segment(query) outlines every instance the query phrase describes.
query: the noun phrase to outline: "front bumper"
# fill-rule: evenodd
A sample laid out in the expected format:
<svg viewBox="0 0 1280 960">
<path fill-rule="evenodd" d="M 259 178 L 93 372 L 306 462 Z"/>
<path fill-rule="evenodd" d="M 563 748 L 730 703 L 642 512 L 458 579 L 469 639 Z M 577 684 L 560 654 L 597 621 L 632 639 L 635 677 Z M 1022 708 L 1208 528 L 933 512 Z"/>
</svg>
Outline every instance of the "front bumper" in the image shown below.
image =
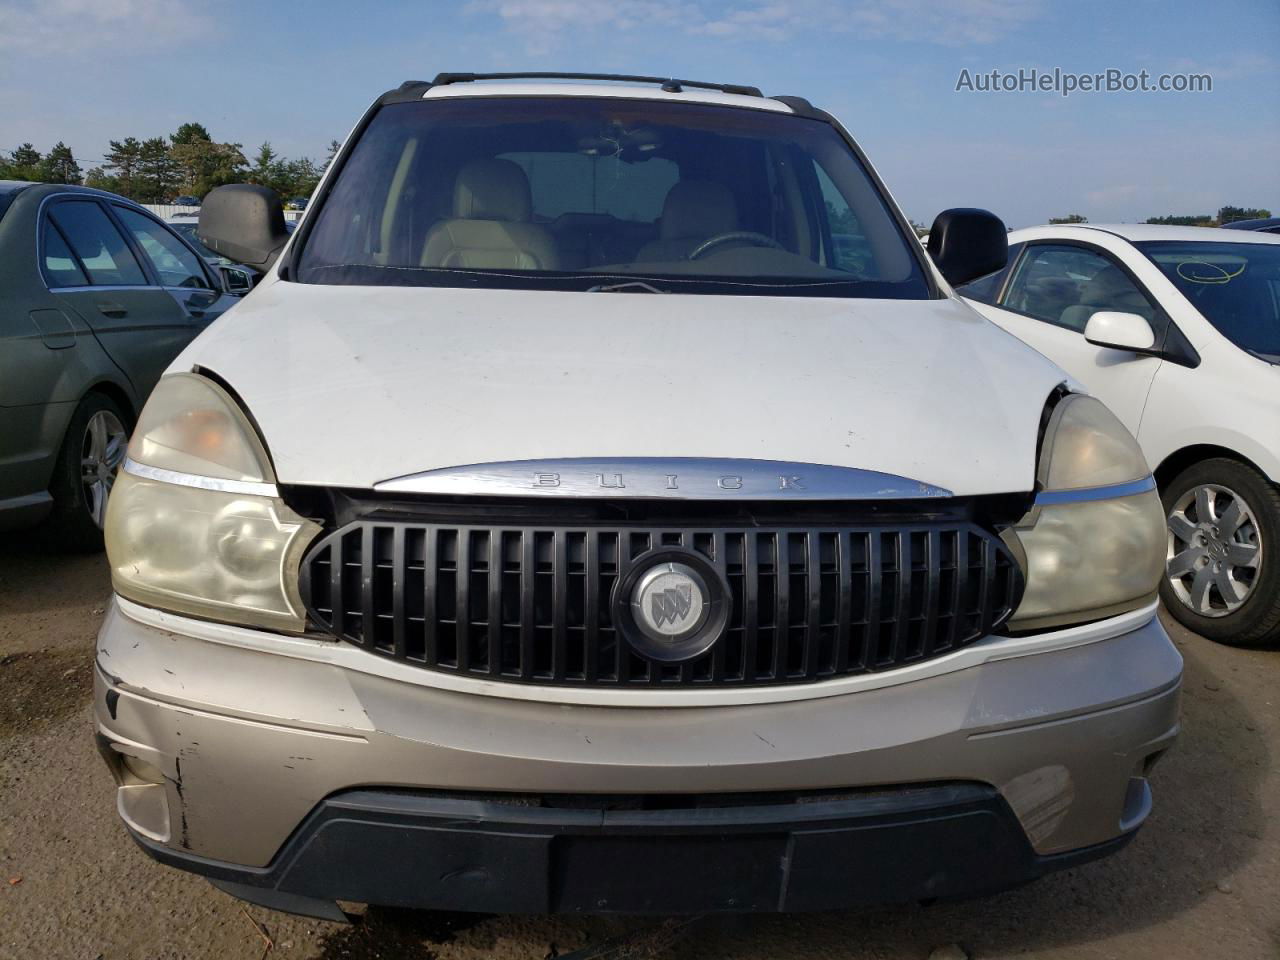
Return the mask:
<svg viewBox="0 0 1280 960">
<path fill-rule="evenodd" d="M 734 706 L 620 707 L 553 704 L 451 692 L 323 663 L 193 638 L 136 622 L 113 605 L 99 639 L 96 704 L 100 742 L 120 781 L 118 807 L 136 837 L 157 858 L 211 877 L 245 896 L 289 909 L 289 897 L 494 911 L 816 909 L 855 903 L 986 892 L 1113 849 L 1136 830 L 1151 807 L 1145 774 L 1177 734 L 1181 659 L 1155 618 L 1106 640 L 977 666 L 892 687 L 817 699 Z M 637 807 L 559 803 L 572 796 L 648 798 Z M 710 806 L 684 801 L 695 794 L 723 798 Z"/>
</svg>

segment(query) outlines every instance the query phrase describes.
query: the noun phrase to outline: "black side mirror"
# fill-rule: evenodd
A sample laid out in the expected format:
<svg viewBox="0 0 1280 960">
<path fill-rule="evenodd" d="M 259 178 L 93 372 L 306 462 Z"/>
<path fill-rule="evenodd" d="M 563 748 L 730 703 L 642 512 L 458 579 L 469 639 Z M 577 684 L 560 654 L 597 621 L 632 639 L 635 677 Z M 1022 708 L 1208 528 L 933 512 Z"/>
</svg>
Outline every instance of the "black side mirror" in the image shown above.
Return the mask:
<svg viewBox="0 0 1280 960">
<path fill-rule="evenodd" d="M 974 208 L 954 208 L 941 212 L 934 221 L 929 233 L 927 250 L 944 277 L 953 287 L 997 271 L 1006 265 L 1008 257 L 1007 229 L 1000 219 L 988 211 Z"/>
<path fill-rule="evenodd" d="M 252 289 L 253 283 L 250 273 L 246 270 L 228 266 L 223 266 L 219 268 L 222 275 L 226 292 L 240 297 L 246 294 Z"/>
<path fill-rule="evenodd" d="M 290 236 L 285 227 L 282 203 L 276 193 L 268 188 L 250 184 L 235 184 L 215 188 L 206 195 L 201 206 L 198 229 L 199 239 L 206 247 L 231 260 L 265 271 L 273 264 Z"/>
</svg>

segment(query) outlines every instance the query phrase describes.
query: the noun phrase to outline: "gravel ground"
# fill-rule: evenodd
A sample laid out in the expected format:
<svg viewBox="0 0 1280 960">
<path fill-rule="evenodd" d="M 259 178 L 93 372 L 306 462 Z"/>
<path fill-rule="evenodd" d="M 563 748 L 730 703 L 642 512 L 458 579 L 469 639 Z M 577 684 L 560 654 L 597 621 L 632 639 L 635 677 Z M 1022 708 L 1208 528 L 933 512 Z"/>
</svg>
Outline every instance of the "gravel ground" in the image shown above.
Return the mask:
<svg viewBox="0 0 1280 960">
<path fill-rule="evenodd" d="M 19 960 L 163 960 L 167 958 L 442 958 L 534 960 L 571 954 L 601 958 L 902 958 L 955 957 L 1116 958 L 1280 958 L 1280 764 L 1270 747 L 1280 739 L 1280 654 L 1222 648 L 1170 625 L 1187 665 L 1183 739 L 1155 775 L 1156 810 L 1137 840 L 1119 856 L 993 898 L 963 903 L 805 916 L 686 921 L 486 917 L 372 909 L 351 926 L 301 919 L 242 905 L 191 876 L 155 864 L 133 846 L 115 820 L 112 782 L 91 744 L 90 676 L 93 642 L 110 587 L 103 558 L 47 556 L 14 537 L 0 540 L 0 958 Z"/>
</svg>

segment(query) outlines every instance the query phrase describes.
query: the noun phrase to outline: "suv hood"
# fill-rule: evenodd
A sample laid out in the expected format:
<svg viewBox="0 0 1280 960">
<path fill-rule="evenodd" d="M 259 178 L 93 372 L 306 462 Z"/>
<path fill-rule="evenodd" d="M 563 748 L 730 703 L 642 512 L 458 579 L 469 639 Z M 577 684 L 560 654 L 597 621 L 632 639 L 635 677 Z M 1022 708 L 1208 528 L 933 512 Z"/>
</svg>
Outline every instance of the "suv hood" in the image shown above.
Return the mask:
<svg viewBox="0 0 1280 960">
<path fill-rule="evenodd" d="M 854 467 L 906 477 L 962 495 L 1030 490 L 1033 486 L 1039 418 L 1047 395 L 1066 378 L 1057 367 L 955 299 L 918 301 L 328 286 L 269 281 L 190 344 L 170 369 L 202 367 L 219 375 L 239 394 L 261 429 L 281 482 L 366 488 L 393 478 L 445 467 L 516 460 L 625 457 L 755 459 Z"/>
</svg>

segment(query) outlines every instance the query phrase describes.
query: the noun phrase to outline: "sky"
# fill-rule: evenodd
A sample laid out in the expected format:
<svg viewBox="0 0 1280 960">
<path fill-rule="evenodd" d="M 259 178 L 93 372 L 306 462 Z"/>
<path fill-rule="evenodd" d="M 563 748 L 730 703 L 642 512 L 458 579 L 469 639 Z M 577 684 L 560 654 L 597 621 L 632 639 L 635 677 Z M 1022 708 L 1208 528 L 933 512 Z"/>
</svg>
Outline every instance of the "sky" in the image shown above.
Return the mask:
<svg viewBox="0 0 1280 960">
<path fill-rule="evenodd" d="M 1161 214 L 1213 214 L 1223 205 L 1266 207 L 1280 216 L 1280 0 L 1078 0 L 1066 4 L 1043 0 L 749 0 L 741 3 L 695 0 L 419 0 L 415 3 L 266 0 L 0 0 L 0 151 L 31 141 L 41 152 L 63 139 L 86 169 L 99 163 L 110 139 L 166 135 L 190 119 L 203 123 L 216 139 L 244 143 L 246 154 L 266 139 L 285 156 L 323 158 L 330 140 L 342 138 L 375 96 L 407 79 L 428 79 L 440 71 L 550 70 L 635 73 L 756 85 L 769 94 L 798 94 L 836 115 L 854 135 L 910 218 L 926 224 L 947 206 L 985 206 L 1015 228 L 1076 212 L 1095 222 L 1141 220 Z M 1056 69 L 1081 75 L 1102 71 L 1210 74 L 1212 92 L 957 92 L 962 75 Z"/>
</svg>

